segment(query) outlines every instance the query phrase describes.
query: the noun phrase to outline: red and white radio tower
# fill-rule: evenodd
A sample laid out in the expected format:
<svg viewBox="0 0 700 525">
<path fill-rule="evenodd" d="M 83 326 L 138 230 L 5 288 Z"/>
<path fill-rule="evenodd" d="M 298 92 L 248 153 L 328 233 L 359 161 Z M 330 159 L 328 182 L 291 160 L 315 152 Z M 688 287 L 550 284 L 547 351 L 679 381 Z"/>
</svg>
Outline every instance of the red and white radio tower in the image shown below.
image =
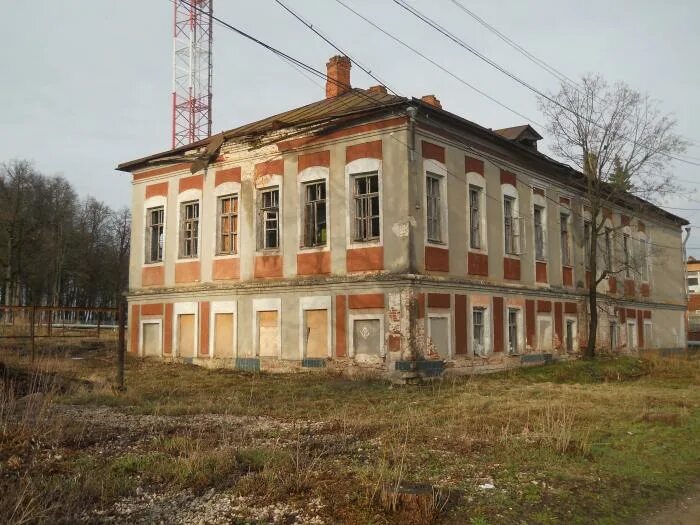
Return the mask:
<svg viewBox="0 0 700 525">
<path fill-rule="evenodd" d="M 213 34 L 212 30 L 213 0 L 174 0 L 173 88 L 172 99 L 172 147 L 176 148 L 205 138 L 211 135 L 212 90 L 212 50 Z"/>
</svg>

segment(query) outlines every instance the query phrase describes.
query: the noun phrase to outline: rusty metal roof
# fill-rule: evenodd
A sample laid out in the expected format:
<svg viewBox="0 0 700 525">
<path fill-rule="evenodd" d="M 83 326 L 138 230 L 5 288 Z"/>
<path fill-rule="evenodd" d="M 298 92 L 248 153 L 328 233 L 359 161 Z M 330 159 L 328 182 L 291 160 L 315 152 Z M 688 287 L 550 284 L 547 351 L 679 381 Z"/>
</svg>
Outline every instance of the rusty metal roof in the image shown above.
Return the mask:
<svg viewBox="0 0 700 525">
<path fill-rule="evenodd" d="M 337 97 L 325 99 L 278 114 L 252 123 L 222 132 L 225 140 L 236 139 L 249 140 L 269 132 L 287 128 L 298 127 L 365 113 L 406 103 L 409 99 L 393 95 L 374 89 L 365 89 L 353 88 L 348 92 Z M 204 146 L 209 143 L 210 137 L 190 144 L 141 158 L 119 164 L 117 170 L 130 172 L 160 158 L 181 154 L 189 150 Z"/>
<path fill-rule="evenodd" d="M 530 135 L 538 140 L 543 138 L 537 131 L 528 124 L 523 125 L 499 129 L 494 130 L 494 132 L 501 136 L 510 140 L 516 141 L 522 137 L 524 133 L 529 132 Z"/>
</svg>

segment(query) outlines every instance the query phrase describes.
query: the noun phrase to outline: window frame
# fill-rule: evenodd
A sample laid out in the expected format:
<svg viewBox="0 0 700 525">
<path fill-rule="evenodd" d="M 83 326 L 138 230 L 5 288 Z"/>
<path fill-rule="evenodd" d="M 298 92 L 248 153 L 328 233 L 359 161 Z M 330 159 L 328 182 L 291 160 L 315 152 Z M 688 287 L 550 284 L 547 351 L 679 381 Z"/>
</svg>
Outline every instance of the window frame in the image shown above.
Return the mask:
<svg viewBox="0 0 700 525">
<path fill-rule="evenodd" d="M 260 336 L 258 318 L 258 312 L 277 311 L 278 331 L 277 344 L 279 351 L 276 358 L 282 359 L 282 336 L 283 320 L 281 302 L 281 298 L 258 298 L 253 300 L 252 317 L 253 315 L 253 336 L 252 355 L 249 357 L 260 359 L 272 356 L 260 356 Z"/>
<path fill-rule="evenodd" d="M 486 194 L 485 178 L 479 173 L 470 171 L 467 175 L 467 196 L 466 205 L 467 211 L 466 215 L 467 247 L 467 251 L 485 254 L 488 254 L 488 238 L 486 224 L 486 208 L 485 204 Z M 473 188 L 477 193 L 478 201 L 478 215 L 477 228 L 479 236 L 478 247 L 473 246 L 473 237 L 471 196 L 470 192 Z"/>
<path fill-rule="evenodd" d="M 352 225 L 351 236 L 353 244 L 359 244 L 364 245 L 370 243 L 377 243 L 381 238 L 381 231 L 382 225 L 381 200 L 379 188 L 379 175 L 376 171 L 367 173 L 358 173 L 351 175 L 352 203 L 351 214 Z M 377 190 L 358 193 L 358 181 L 364 180 L 369 189 L 371 185 L 370 179 L 377 177 Z M 371 212 L 375 198 L 378 206 L 378 212 L 376 215 Z M 362 235 L 358 235 L 358 223 L 363 225 L 363 231 Z M 358 217 L 358 203 L 364 210 Z M 374 221 L 376 218 L 378 231 L 374 234 Z"/>
<path fill-rule="evenodd" d="M 235 256 L 239 255 L 240 245 L 240 234 L 241 202 L 240 195 L 238 192 L 216 195 L 217 216 L 216 233 L 216 247 L 215 256 Z M 222 227 L 222 220 L 224 217 L 228 220 L 233 220 L 235 227 L 235 232 L 230 231 L 232 230 L 230 225 L 228 234 L 231 247 L 230 251 L 224 251 L 222 245 L 223 236 Z M 225 214 L 222 207 L 224 201 L 235 199 L 236 205 L 236 211 L 230 211 Z M 233 236 L 233 240 L 231 240 L 230 236 Z"/>
<path fill-rule="evenodd" d="M 382 246 L 384 238 L 383 230 L 384 226 L 383 191 L 383 181 L 382 160 L 374 158 L 360 158 L 347 163 L 345 167 L 345 184 L 347 212 L 345 213 L 346 219 L 346 249 L 352 249 Z M 373 240 L 361 241 L 355 241 L 354 230 L 355 226 L 354 217 L 355 204 L 354 195 L 354 177 L 367 174 L 376 174 L 378 178 L 379 208 L 379 237 Z"/>
<path fill-rule="evenodd" d="M 427 346 L 427 338 L 432 338 L 432 327 L 429 319 L 446 319 L 447 323 L 447 359 L 451 359 L 455 356 L 453 355 L 452 334 L 452 324 L 451 313 L 445 312 L 426 312 L 426 348 Z"/>
<path fill-rule="evenodd" d="M 472 357 L 487 357 L 492 353 L 491 342 L 491 334 L 490 325 L 491 319 L 489 306 L 482 304 L 473 304 L 470 309 L 470 318 L 469 327 L 470 345 Z M 481 333 L 483 341 L 483 350 L 481 353 L 477 353 L 475 334 L 475 318 L 474 316 L 476 312 L 481 312 L 482 322 L 480 326 L 482 327 Z"/>
<path fill-rule="evenodd" d="M 179 214 L 179 243 L 178 259 L 184 259 L 195 260 L 200 257 L 200 227 L 201 205 L 201 199 L 193 199 L 189 200 L 181 200 L 178 202 Z M 193 217 L 187 217 L 187 210 L 191 207 L 193 212 Z M 187 253 L 188 241 L 190 248 L 190 253 Z M 188 232 L 191 235 L 188 239 Z M 197 212 L 195 217 L 194 212 Z"/>
<path fill-rule="evenodd" d="M 523 243 L 521 228 L 520 203 L 519 194 L 517 188 L 510 184 L 501 184 L 501 201 L 502 231 L 501 240 L 504 257 L 515 258 L 519 258 L 522 253 Z M 510 220 L 510 233 L 511 238 L 510 247 L 508 245 L 507 221 L 506 208 L 506 203 L 508 201 L 511 213 Z"/>
<path fill-rule="evenodd" d="M 301 182 L 302 207 L 301 205 L 301 225 L 300 248 L 305 249 L 318 249 L 326 247 L 329 243 L 328 226 L 329 221 L 328 206 L 328 186 L 327 179 L 319 179 Z M 320 202 L 323 204 L 325 237 L 322 242 L 315 242 L 319 233 L 318 210 Z M 308 190 L 313 187 L 323 187 L 323 199 L 317 197 L 310 201 L 308 198 Z M 309 227 L 308 223 L 309 217 L 309 208 L 313 209 L 313 234 L 314 240 L 309 244 Z"/>
<path fill-rule="evenodd" d="M 519 355 L 523 352 L 524 342 L 522 335 L 522 307 L 511 305 L 507 305 L 506 310 L 505 322 L 506 326 L 506 347 L 508 355 Z M 511 348 L 512 343 L 510 330 L 511 328 L 511 313 L 515 314 L 515 337 L 516 345 L 514 349 Z"/>
<path fill-rule="evenodd" d="M 150 207 L 148 201 L 145 206 L 145 220 L 146 222 L 144 240 L 144 265 L 152 265 L 163 264 L 165 256 L 166 234 L 166 206 L 165 202 L 152 202 Z M 160 257 L 152 258 L 152 241 L 153 229 L 156 225 L 151 222 L 152 213 L 162 211 L 162 222 L 159 223 L 160 237 L 163 240 L 158 242 L 159 246 Z"/>
<path fill-rule="evenodd" d="M 442 212 L 443 202 L 442 194 L 443 178 L 440 176 L 430 172 L 426 172 L 425 179 L 426 219 L 426 243 L 433 244 L 444 244 Z M 431 193 L 432 189 L 436 193 Z"/>
<path fill-rule="evenodd" d="M 256 232 L 257 236 L 256 243 L 256 248 L 257 252 L 273 253 L 281 252 L 281 241 L 282 237 L 281 232 L 282 224 L 281 201 L 281 186 L 277 185 L 271 185 L 256 189 L 256 206 L 257 210 L 256 225 Z M 267 246 L 268 234 L 267 222 L 273 220 L 276 222 L 275 246 Z M 272 195 L 276 193 L 276 206 L 264 206 L 265 195 Z M 267 214 L 276 214 L 276 219 L 271 219 Z"/>
<path fill-rule="evenodd" d="M 561 207 L 559 214 L 559 220 L 560 254 L 562 266 L 569 267 L 573 267 L 573 261 L 571 247 L 571 211 L 569 208 Z M 566 234 L 566 240 L 563 239 Z"/>
</svg>

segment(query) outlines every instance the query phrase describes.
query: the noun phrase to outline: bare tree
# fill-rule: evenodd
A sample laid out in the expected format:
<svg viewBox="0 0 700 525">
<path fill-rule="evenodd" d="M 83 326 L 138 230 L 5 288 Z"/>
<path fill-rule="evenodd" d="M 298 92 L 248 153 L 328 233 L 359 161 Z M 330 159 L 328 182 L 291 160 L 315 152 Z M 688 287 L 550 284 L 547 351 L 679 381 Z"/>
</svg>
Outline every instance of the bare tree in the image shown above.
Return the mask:
<svg viewBox="0 0 700 525">
<path fill-rule="evenodd" d="M 539 107 L 547 119 L 547 131 L 554 141 L 551 147 L 553 154 L 576 168 L 585 175 L 584 189 L 590 216 L 590 232 L 586 240 L 587 269 L 590 273 L 588 296 L 589 323 L 587 343 L 584 356 L 594 358 L 598 326 L 598 285 L 610 275 L 625 271 L 631 261 L 623 261 L 622 265 L 614 267 L 609 262 L 600 265 L 598 251 L 606 232 L 604 209 L 612 203 L 621 202 L 640 210 L 644 208 L 644 200 L 655 200 L 677 189 L 667 170 L 675 155 L 683 152 L 688 144 L 676 131 L 676 123 L 673 117 L 662 113 L 656 101 L 622 83 L 610 85 L 599 76 L 587 75 L 577 84 L 562 82 L 558 92 L 539 99 Z"/>
</svg>

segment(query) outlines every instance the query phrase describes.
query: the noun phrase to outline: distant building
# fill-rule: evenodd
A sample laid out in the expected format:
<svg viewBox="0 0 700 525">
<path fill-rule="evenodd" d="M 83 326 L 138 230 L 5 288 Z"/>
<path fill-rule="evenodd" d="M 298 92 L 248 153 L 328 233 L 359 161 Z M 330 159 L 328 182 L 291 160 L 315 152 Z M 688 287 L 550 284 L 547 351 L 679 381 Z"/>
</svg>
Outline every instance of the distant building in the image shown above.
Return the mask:
<svg viewBox="0 0 700 525">
<path fill-rule="evenodd" d="M 133 175 L 133 221 L 130 269 L 130 351 L 137 355 L 248 369 L 286 369 L 323 366 L 366 367 L 391 372 L 438 364 L 465 371 L 508 367 L 578 352 L 586 342 L 586 292 L 589 281 L 584 246 L 591 233 L 590 215 L 584 196 L 585 176 L 537 151 L 538 134 L 529 124 L 493 131 L 445 110 L 433 95 L 409 99 L 389 94 L 380 86 L 364 89 L 350 88 L 350 61 L 342 56 L 329 61 L 326 99 L 219 134 L 204 141 L 121 164 L 118 168 Z M 688 222 L 632 195 L 610 203 L 603 211 L 607 230 L 600 243 L 601 264 L 611 271 L 601 285 L 600 348 L 633 353 L 642 348 L 677 348 L 686 346 L 686 309 L 681 227 Z M 208 167 L 202 160 L 206 147 L 212 155 Z"/>
</svg>

